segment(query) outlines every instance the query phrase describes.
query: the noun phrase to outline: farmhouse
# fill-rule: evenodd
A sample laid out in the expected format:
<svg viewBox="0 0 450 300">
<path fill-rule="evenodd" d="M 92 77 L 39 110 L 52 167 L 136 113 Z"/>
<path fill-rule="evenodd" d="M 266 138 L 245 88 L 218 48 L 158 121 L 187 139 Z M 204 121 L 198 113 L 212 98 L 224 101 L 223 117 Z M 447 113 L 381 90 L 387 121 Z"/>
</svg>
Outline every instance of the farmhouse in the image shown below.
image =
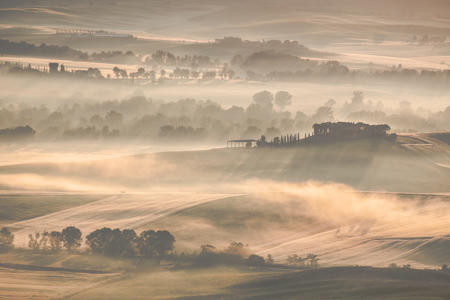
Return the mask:
<svg viewBox="0 0 450 300">
<path fill-rule="evenodd" d="M 315 124 L 313 125 L 314 133 L 305 133 L 304 138 L 300 138 L 300 133 L 277 136 L 270 141 L 267 141 L 265 136 L 261 136 L 261 139 L 256 141 L 256 147 L 271 148 L 300 146 L 308 144 L 322 143 L 371 138 L 377 138 L 395 140 L 396 138 L 396 134 L 390 134 L 386 133 L 391 129 L 387 124 L 375 125 L 371 125 L 360 122 L 356 123 L 348 122 L 338 122 L 334 123 L 330 122 Z M 232 141 L 228 141 L 227 148 L 230 142 L 232 146 L 243 147 L 241 146 L 252 147 L 254 140 L 234 140 Z"/>
<path fill-rule="evenodd" d="M 387 124 L 379 125 L 371 125 L 360 122 L 359 123 L 343 122 L 332 123 L 332 122 L 317 124 L 313 124 L 314 135 L 330 134 L 337 139 L 342 140 L 365 138 L 387 137 L 387 132 L 391 129 Z"/>
</svg>

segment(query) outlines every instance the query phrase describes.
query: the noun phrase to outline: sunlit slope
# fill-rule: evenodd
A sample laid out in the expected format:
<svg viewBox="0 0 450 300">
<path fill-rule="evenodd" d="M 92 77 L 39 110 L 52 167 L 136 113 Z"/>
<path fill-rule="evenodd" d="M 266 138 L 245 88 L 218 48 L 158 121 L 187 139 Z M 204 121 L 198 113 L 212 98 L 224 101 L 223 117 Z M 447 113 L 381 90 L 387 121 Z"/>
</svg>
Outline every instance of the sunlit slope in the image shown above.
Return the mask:
<svg viewBox="0 0 450 300">
<path fill-rule="evenodd" d="M 61 299 L 77 292 L 103 285 L 120 278 L 121 274 L 94 274 L 60 271 L 39 271 L 17 270 L 6 268 L 0 268 L 0 298 L 5 299 L 37 299 L 41 300 L 48 299 Z"/>
<path fill-rule="evenodd" d="M 97 229 L 107 227 L 125 229 L 130 229 L 138 227 L 182 209 L 218 199 L 235 196 L 231 194 L 199 194 L 177 193 L 168 193 L 164 194 L 118 195 L 107 197 L 101 200 L 27 220 L 7 225 L 15 233 L 15 241 L 16 245 L 25 247 L 24 242 L 29 234 L 36 232 L 50 231 L 55 230 L 59 231 L 68 226 L 75 226 L 81 230 L 84 236 Z"/>
<path fill-rule="evenodd" d="M 393 143 L 383 140 L 363 140 L 311 145 L 295 148 L 273 149 L 239 148 L 202 151 L 176 152 L 131 156 L 83 163 L 35 164 L 0 166 L 0 188 L 51 190 L 141 190 L 164 190 L 169 187 L 175 187 L 187 190 L 210 190 L 228 193 L 226 185 L 239 183 L 254 178 L 297 183 L 310 180 L 344 183 L 360 190 L 407 192 L 422 193 L 444 193 L 450 191 L 450 146 L 442 141 L 448 138 L 448 134 L 439 133 L 439 138 L 432 134 L 408 135 L 400 136 L 397 142 Z"/>
<path fill-rule="evenodd" d="M 297 253 L 302 256 L 311 253 L 317 253 L 321 258 L 321 263 L 328 266 L 333 265 L 355 265 L 387 266 L 393 262 L 399 265 L 410 264 L 415 268 L 438 267 L 450 261 L 450 236 L 448 216 L 450 212 L 450 202 L 440 202 L 421 205 L 407 211 L 393 211 L 387 212 L 383 215 L 375 216 L 349 226 L 340 227 L 315 235 L 290 241 L 273 248 L 265 250 L 258 254 L 264 255 L 271 252 L 277 259 L 285 260 L 289 254 Z"/>
<path fill-rule="evenodd" d="M 186 250 L 199 251 L 201 245 L 210 244 L 220 248 L 228 246 L 230 241 L 236 241 L 249 244 L 252 249 L 269 249 L 290 241 L 334 228 L 333 225 L 307 212 L 307 205 L 300 197 L 279 193 L 268 193 L 252 194 L 220 199 L 178 211 L 174 213 L 136 228 L 137 232 L 146 228 L 166 228 L 177 237 L 177 248 L 179 252 Z"/>
<path fill-rule="evenodd" d="M 37 217 L 55 212 L 77 206 L 82 205 L 105 198 L 105 196 L 99 195 L 81 195 L 59 194 L 40 194 L 28 193 L 30 194 L 9 193 L 6 191 L 0 194 L 0 227 L 6 226 L 9 224 Z"/>
<path fill-rule="evenodd" d="M 321 266 L 367 265 L 385 267 L 392 263 L 400 265 L 409 264 L 416 268 L 435 268 L 450 262 L 450 233 L 449 229 L 450 198 L 446 196 L 355 193 L 348 189 L 333 185 L 310 184 L 302 186 L 289 185 L 277 187 L 285 189 L 286 193 L 264 193 L 217 200 L 182 210 L 147 224 L 137 230 L 147 227 L 155 227 L 168 228 L 177 238 L 177 249 L 181 251 L 186 249 L 198 251 L 199 245 L 211 244 L 217 247 L 224 247 L 233 240 L 249 244 L 252 251 L 263 256 L 271 253 L 277 263 L 286 263 L 287 256 L 294 254 L 304 257 L 310 253 L 319 254 Z"/>
</svg>

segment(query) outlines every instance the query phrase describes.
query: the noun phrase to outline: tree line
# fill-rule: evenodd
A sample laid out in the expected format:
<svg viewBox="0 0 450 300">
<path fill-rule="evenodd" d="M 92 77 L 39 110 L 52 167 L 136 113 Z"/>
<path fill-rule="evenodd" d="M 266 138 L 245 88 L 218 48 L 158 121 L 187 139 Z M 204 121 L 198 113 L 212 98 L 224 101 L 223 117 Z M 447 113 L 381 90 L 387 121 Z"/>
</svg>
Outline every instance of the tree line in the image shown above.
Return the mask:
<svg viewBox="0 0 450 300">
<path fill-rule="evenodd" d="M 218 265 L 246 265 L 255 267 L 272 266 L 283 266 L 281 265 L 276 265 L 273 257 L 270 253 L 265 258 L 259 255 L 251 253 L 248 245 L 245 245 L 240 242 L 232 241 L 227 248 L 219 249 L 211 245 L 201 245 L 201 251 L 195 261 L 195 265 L 202 267 L 208 267 Z M 317 255 L 313 254 L 309 254 L 303 259 L 295 254 L 293 255 L 289 255 L 286 261 L 287 265 L 297 268 L 315 268 L 319 267 L 319 259 Z"/>
<path fill-rule="evenodd" d="M 156 53 L 146 56 L 136 54 L 131 51 L 108 51 L 94 52 L 90 54 L 66 46 L 50 45 L 43 43 L 40 45 L 31 44 L 24 41 L 18 42 L 13 42 L 6 39 L 0 39 L 0 54 L 13 55 L 24 55 L 40 57 L 46 57 L 54 59 L 65 59 L 79 61 L 87 61 L 108 63 L 131 64 L 142 64 L 164 66 L 181 66 L 193 68 L 213 67 L 221 65 L 219 59 L 213 60 L 208 56 L 199 55 L 187 56 L 178 56 L 166 51 L 157 51 Z"/>
<path fill-rule="evenodd" d="M 271 253 L 265 258 L 256 254 L 251 253 L 249 246 L 239 242 L 233 241 L 227 247 L 222 249 L 209 245 L 201 245 L 199 254 L 183 252 L 179 254 L 174 250 L 175 237 L 167 230 L 146 230 L 137 235 L 133 229 L 113 229 L 105 227 L 92 232 L 84 238 L 89 253 L 111 257 L 139 258 L 138 257 L 179 262 L 186 262 L 198 267 L 209 267 L 219 265 L 244 265 L 256 267 L 275 266 L 275 261 Z M 77 250 L 81 246 L 82 238 L 82 231 L 73 226 L 69 226 L 61 231 L 46 231 L 29 234 L 28 247 L 35 252 L 39 252 L 51 254 L 57 253 L 64 249 L 70 252 Z M 315 268 L 319 267 L 317 255 L 309 254 L 303 259 L 295 254 L 289 256 L 286 261 L 289 266 L 299 268 Z M 0 254 L 14 250 L 14 236 L 8 228 L 4 227 L 0 230 Z"/>
<path fill-rule="evenodd" d="M 131 229 L 112 229 L 105 227 L 104 228 L 95 230 L 86 236 L 86 245 L 90 253 L 101 255 L 115 257 L 139 257 L 164 259 L 168 252 L 173 251 L 175 240 L 174 236 L 165 230 L 146 230 L 137 235 L 135 231 Z M 36 252 L 40 251 L 46 253 L 56 253 L 64 249 L 68 251 L 75 251 L 81 246 L 82 238 L 82 234 L 81 230 L 73 226 L 69 226 L 61 231 L 48 231 L 38 232 L 28 235 L 28 247 L 32 250 Z M 8 228 L 4 227 L 0 230 L 0 252 L 7 252 L 14 249 L 14 236 Z"/>
</svg>

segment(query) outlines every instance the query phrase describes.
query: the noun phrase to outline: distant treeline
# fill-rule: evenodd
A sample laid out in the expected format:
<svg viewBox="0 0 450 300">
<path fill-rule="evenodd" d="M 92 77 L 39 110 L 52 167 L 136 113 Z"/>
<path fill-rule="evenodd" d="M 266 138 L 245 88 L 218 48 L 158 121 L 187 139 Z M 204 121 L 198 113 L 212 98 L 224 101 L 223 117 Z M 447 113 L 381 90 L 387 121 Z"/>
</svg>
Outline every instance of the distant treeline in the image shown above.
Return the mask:
<svg viewBox="0 0 450 300">
<path fill-rule="evenodd" d="M 63 59 L 81 61 L 85 61 L 125 64 L 142 64 L 164 66 L 179 66 L 193 68 L 210 67 L 219 66 L 221 62 L 217 59 L 213 62 L 210 57 L 199 55 L 181 57 L 165 51 L 158 51 L 150 56 L 137 55 L 130 51 L 106 51 L 94 52 L 91 54 L 73 49 L 67 46 L 50 45 L 42 44 L 37 46 L 26 42 L 12 42 L 6 39 L 0 39 L 0 54 L 5 55 L 15 55 L 26 56 L 45 57 L 53 59 Z"/>
<path fill-rule="evenodd" d="M 11 42 L 5 39 L 0 39 L 0 54 L 13 55 L 17 55 L 24 56 L 22 55 L 41 57 L 47 57 L 65 59 L 81 59 L 82 56 L 87 54 L 81 51 L 73 49 L 67 46 L 48 45 L 44 44 L 44 43 L 38 46 L 23 41 L 21 42 Z"/>
<path fill-rule="evenodd" d="M 207 55 L 179 56 L 166 51 L 159 51 L 150 55 L 137 55 L 132 52 L 112 51 L 88 54 L 65 46 L 48 46 L 44 44 L 37 46 L 23 42 L 17 43 L 6 40 L 0 40 L 0 54 L 26 55 L 77 60 L 109 63 L 141 65 L 151 66 L 151 70 L 147 71 L 141 66 L 134 72 L 116 67 L 113 71 L 117 79 L 141 79 L 153 84 L 162 84 L 165 79 L 204 79 L 204 80 L 241 78 L 245 72 L 248 81 L 275 81 L 306 82 L 368 85 L 372 84 L 391 85 L 404 84 L 414 86 L 448 89 L 450 85 L 450 70 L 419 70 L 407 68 L 403 68 L 401 64 L 383 69 L 371 63 L 367 65 L 368 71 L 360 70 L 351 70 L 346 66 L 335 60 L 323 61 L 314 60 L 283 52 L 283 48 L 297 47 L 295 42 L 285 41 L 251 42 L 232 37 L 228 37 L 215 43 L 230 45 L 236 43 L 262 45 L 254 50 L 260 50 L 246 56 L 236 53 L 229 63 L 223 63 L 218 59 L 212 59 Z M 41 75 L 48 69 L 38 69 L 14 66 L 9 63 L 0 65 L 2 73 L 26 75 Z M 105 79 L 98 68 L 88 68 L 88 70 L 74 70 L 63 74 L 67 77 L 75 77 Z M 445 37 L 438 38 L 425 36 L 418 42 L 427 44 L 433 41 L 445 41 Z M 110 78 L 109 73 L 105 78 Z"/>
<path fill-rule="evenodd" d="M 442 46 L 446 46 L 447 37 L 443 36 L 430 36 L 426 34 L 421 37 L 417 37 L 416 35 L 412 36 L 411 38 L 406 41 L 410 43 L 411 44 L 427 45 Z"/>
<path fill-rule="evenodd" d="M 412 266 L 410 264 L 402 265 L 397 265 L 396 263 L 392 263 L 388 265 L 388 268 L 395 268 L 412 269 Z M 450 273 L 450 269 L 447 264 L 443 264 L 441 267 L 441 269 L 436 269 L 434 270 L 439 271 L 445 273 Z"/>
<path fill-rule="evenodd" d="M 47 45 L 43 43 L 37 46 L 23 41 L 21 42 L 14 42 L 4 39 L 0 39 L 0 54 L 25 56 L 44 57 L 54 59 L 63 59 L 81 61 L 108 62 L 109 63 L 138 64 L 142 63 L 142 57 L 136 55 L 131 51 L 124 52 L 120 51 L 102 51 L 98 53 L 95 52 L 90 55 L 88 53 L 73 49 L 67 46 Z"/>
<path fill-rule="evenodd" d="M 258 72 L 263 72 L 275 70 L 286 71 L 284 70 L 295 71 L 304 71 L 309 70 L 315 72 L 323 72 L 331 69 L 335 69 L 339 71 L 349 72 L 349 69 L 336 61 L 320 62 L 315 60 L 303 59 L 297 56 L 271 50 L 257 52 L 245 57 L 239 54 L 234 56 L 231 61 L 231 66 L 234 68 L 240 68 L 244 70 L 250 70 Z"/>
<path fill-rule="evenodd" d="M 165 51 L 158 51 L 151 55 L 146 57 L 144 61 L 146 65 L 169 66 L 173 66 L 186 67 L 195 69 L 200 68 L 205 68 L 217 67 L 221 65 L 219 60 L 212 61 L 210 57 L 201 55 L 187 56 L 189 55 L 181 56 L 177 56 L 172 53 Z"/>
<path fill-rule="evenodd" d="M 414 109 L 408 101 L 402 101 L 397 108 L 385 108 L 382 102 L 374 103 L 365 99 L 363 92 L 355 91 L 352 97 L 338 108 L 335 100 L 330 99 L 317 108 L 313 114 L 308 115 L 300 111 L 293 113 L 284 109 L 291 105 L 293 96 L 288 91 L 279 91 L 274 94 L 269 91 L 262 91 L 253 95 L 251 104 L 246 107 L 234 106 L 225 109 L 219 104 L 210 100 L 202 101 L 188 98 L 173 102 L 169 102 L 138 96 L 122 101 L 114 100 L 97 103 L 74 104 L 70 106 L 65 106 L 52 110 L 43 105 L 37 107 L 24 104 L 0 106 L 0 128 L 7 128 L 0 131 L 0 142 L 9 142 L 16 140 L 27 139 L 35 135 L 35 141 L 88 140 L 98 139 L 107 140 L 122 139 L 160 143 L 194 143 L 207 141 L 220 143 L 232 139 L 256 139 L 265 134 L 268 141 L 283 134 L 299 133 L 303 135 L 312 132 L 312 125 L 316 123 L 339 121 L 364 122 L 371 124 L 388 124 L 394 132 L 426 132 L 450 130 L 450 106 L 442 111 L 433 112 L 423 107 Z"/>
<path fill-rule="evenodd" d="M 420 70 L 405 68 L 400 64 L 384 70 L 375 69 L 367 71 L 355 70 L 351 70 L 337 61 L 332 60 L 324 62 L 302 58 L 284 53 L 272 51 L 260 51 L 252 54 L 246 57 L 239 55 L 235 55 L 231 61 L 231 66 L 236 70 L 242 70 L 246 72 L 247 80 L 254 81 L 276 81 L 299 82 L 336 83 L 342 84 L 347 83 L 365 85 L 379 83 L 385 85 L 411 84 L 416 86 L 418 85 L 436 88 L 437 87 L 447 89 L 450 87 L 450 70 Z"/>
<path fill-rule="evenodd" d="M 106 227 L 95 230 L 86 236 L 86 244 L 90 253 L 101 255 L 115 257 L 140 257 L 164 259 L 166 254 L 174 249 L 175 238 L 170 232 L 163 230 L 148 230 L 144 231 L 138 236 L 134 230 L 130 229 L 112 229 Z M 82 234 L 81 230 L 73 226 L 69 226 L 61 231 L 46 231 L 29 234 L 29 238 L 28 247 L 36 252 L 40 251 L 46 253 L 56 253 L 64 249 L 71 251 L 77 250 L 81 246 L 82 238 Z M 13 249 L 14 236 L 7 228 L 3 228 L 0 232 L 0 249 L 9 250 Z M 2 243 L 3 239 L 8 242 Z"/>
<path fill-rule="evenodd" d="M 0 39 L 0 54 L 15 55 L 21 55 L 41 57 L 46 57 L 54 59 L 63 59 L 128 64 L 142 64 L 162 66 L 175 66 L 193 68 L 205 68 L 220 67 L 221 64 L 218 58 L 213 60 L 207 55 L 180 56 L 176 55 L 167 51 L 159 51 L 150 55 L 137 55 L 130 51 L 107 51 L 95 52 L 91 54 L 73 49 L 67 46 L 49 45 L 44 44 L 38 45 L 28 43 L 24 41 L 18 42 L 14 42 L 4 39 Z M 238 51 L 243 48 L 249 48 L 255 51 L 267 50 L 280 51 L 296 55 L 319 55 L 321 52 L 311 50 L 300 44 L 296 41 L 291 41 L 287 40 L 283 42 L 278 40 L 262 41 L 250 41 L 235 37 L 226 37 L 223 39 L 216 39 L 216 43 L 222 47 L 231 47 Z"/>
</svg>

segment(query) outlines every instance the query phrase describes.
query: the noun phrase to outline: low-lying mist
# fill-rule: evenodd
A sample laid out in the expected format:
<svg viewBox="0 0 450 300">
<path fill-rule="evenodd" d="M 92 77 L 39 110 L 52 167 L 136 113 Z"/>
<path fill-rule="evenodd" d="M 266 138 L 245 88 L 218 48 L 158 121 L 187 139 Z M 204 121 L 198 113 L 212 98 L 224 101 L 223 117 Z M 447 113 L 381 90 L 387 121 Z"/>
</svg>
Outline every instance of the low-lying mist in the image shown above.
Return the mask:
<svg viewBox="0 0 450 300">
<path fill-rule="evenodd" d="M 239 183 L 210 186 L 194 186 L 173 192 L 161 189 L 156 192 L 138 193 L 121 193 L 107 196 L 101 200 L 75 207 L 56 213 L 17 223 L 11 225 L 20 243 L 31 231 L 56 230 L 72 225 L 79 227 L 85 236 L 94 230 L 104 227 L 136 230 L 161 229 L 169 230 L 176 238 L 175 251 L 198 251 L 203 244 L 223 248 L 233 241 L 249 244 L 249 253 L 272 254 L 277 263 L 284 263 L 287 256 L 294 253 L 302 256 L 311 253 L 318 254 L 323 265 L 329 265 L 331 260 L 336 265 L 366 262 L 371 252 L 375 258 L 384 253 L 382 261 L 373 260 L 377 264 L 386 265 L 390 258 L 386 253 L 400 255 L 391 242 L 392 238 L 408 241 L 413 237 L 429 237 L 445 235 L 449 222 L 446 215 L 450 208 L 445 196 L 433 195 L 414 195 L 387 193 L 363 193 L 343 184 L 310 181 L 302 183 L 292 183 L 253 179 Z M 369 250 L 364 248 L 369 242 L 378 245 L 386 243 L 386 247 L 371 246 Z M 423 259 L 431 254 L 425 250 L 419 263 L 424 264 Z M 353 255 L 346 251 L 355 248 Z M 397 258 L 400 262 L 405 258 Z"/>
<path fill-rule="evenodd" d="M 397 107 L 386 107 L 380 100 L 376 103 L 366 98 L 363 91 L 354 91 L 352 97 L 347 101 L 330 99 L 322 104 L 318 103 L 314 113 L 308 115 L 302 111 L 293 112 L 288 109 L 296 99 L 287 91 L 275 91 L 263 90 L 248 97 L 248 106 L 234 106 L 227 108 L 215 101 L 187 98 L 172 102 L 167 102 L 145 97 L 141 91 L 126 100 L 112 100 L 94 103 L 90 102 L 80 103 L 76 102 L 71 105 L 65 105 L 52 109 L 43 104 L 35 106 L 24 103 L 14 103 L 0 102 L 0 143 L 5 144 L 40 142 L 55 143 L 81 141 L 90 141 L 91 145 L 103 145 L 106 149 L 118 144 L 122 146 L 124 140 L 128 144 L 145 147 L 162 148 L 161 145 L 185 145 L 185 149 L 202 148 L 214 145 L 225 145 L 226 140 L 237 139 L 259 139 L 263 134 L 268 141 L 283 134 L 300 134 L 300 138 L 312 131 L 312 125 L 316 123 L 341 121 L 364 122 L 371 124 L 388 124 L 394 132 L 426 132 L 450 130 L 450 107 L 434 112 L 424 107 L 414 107 L 410 101 L 401 101 Z"/>
</svg>

